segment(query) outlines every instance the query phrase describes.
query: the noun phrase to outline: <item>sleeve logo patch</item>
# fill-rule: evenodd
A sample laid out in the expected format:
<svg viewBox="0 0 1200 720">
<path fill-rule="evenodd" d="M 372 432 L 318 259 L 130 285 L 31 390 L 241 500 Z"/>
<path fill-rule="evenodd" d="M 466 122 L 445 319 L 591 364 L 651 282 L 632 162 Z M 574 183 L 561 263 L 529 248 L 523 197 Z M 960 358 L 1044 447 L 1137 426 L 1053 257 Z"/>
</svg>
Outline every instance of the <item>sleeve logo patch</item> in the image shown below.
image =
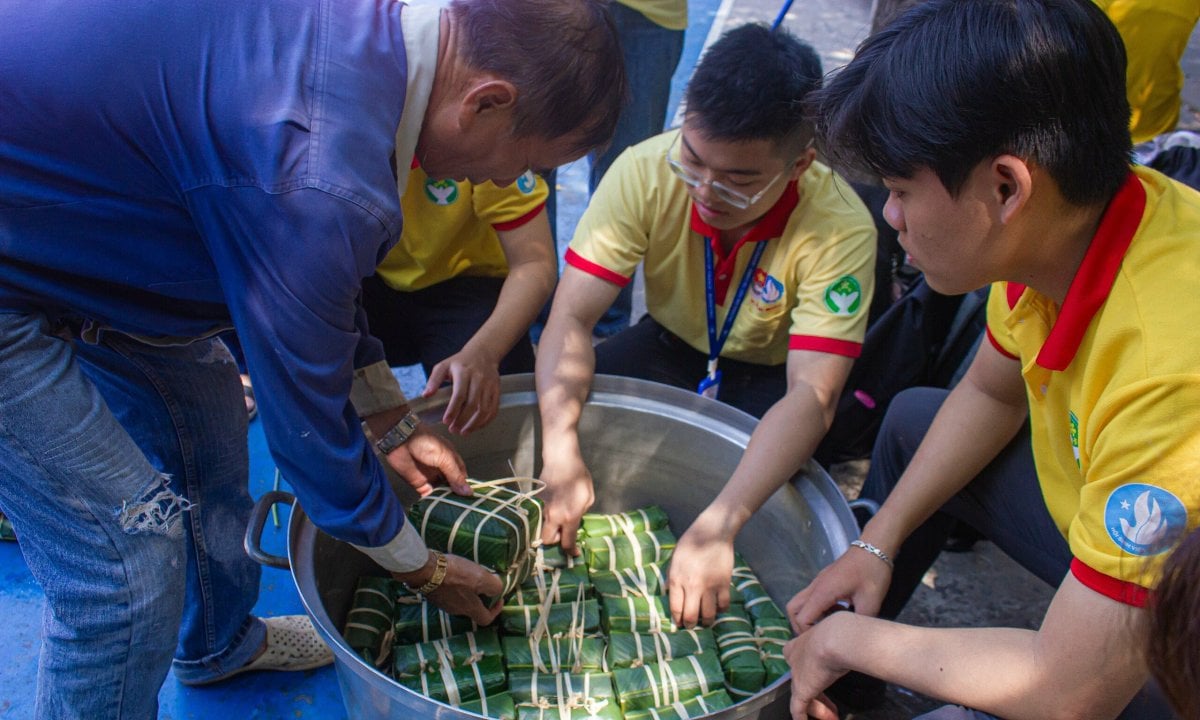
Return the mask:
<svg viewBox="0 0 1200 720">
<path fill-rule="evenodd" d="M 751 296 L 755 305 L 761 309 L 768 309 L 780 303 L 784 297 L 784 287 L 781 281 L 775 278 L 759 267 L 754 273 L 751 290 Z"/>
<path fill-rule="evenodd" d="M 1110 493 L 1105 508 L 1105 526 L 1110 537 L 1119 548 L 1132 555 L 1143 556 L 1157 555 L 1170 549 L 1187 530 L 1187 510 L 1181 501 L 1171 492 L 1156 486 L 1139 483 L 1130 483 L 1117 488 Z"/>
<path fill-rule="evenodd" d="M 852 276 L 844 276 L 825 289 L 824 302 L 827 309 L 836 316 L 852 316 L 860 309 L 862 296 L 861 284 Z"/>
<path fill-rule="evenodd" d="M 459 193 L 459 189 L 457 183 L 453 180 L 448 179 L 440 180 L 428 179 L 425 184 L 425 193 L 428 199 L 436 205 L 441 206 L 446 206 L 452 204 L 458 199 Z"/>
<path fill-rule="evenodd" d="M 536 188 L 537 182 L 533 172 L 528 170 L 517 179 L 515 184 L 520 192 L 526 195 L 533 193 Z"/>
</svg>

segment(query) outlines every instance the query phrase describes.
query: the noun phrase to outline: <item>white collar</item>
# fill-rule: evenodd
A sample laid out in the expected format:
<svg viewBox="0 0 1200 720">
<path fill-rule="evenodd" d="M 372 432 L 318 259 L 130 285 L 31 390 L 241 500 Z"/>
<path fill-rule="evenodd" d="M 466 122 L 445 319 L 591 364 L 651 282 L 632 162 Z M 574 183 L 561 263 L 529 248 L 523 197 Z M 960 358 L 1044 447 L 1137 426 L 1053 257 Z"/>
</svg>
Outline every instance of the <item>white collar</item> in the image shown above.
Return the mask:
<svg viewBox="0 0 1200 720">
<path fill-rule="evenodd" d="M 406 56 L 407 72 L 405 101 L 395 140 L 395 157 L 398 194 L 403 197 L 409 175 L 410 168 L 430 98 L 437 64 L 441 12 L 446 4 L 446 0 L 419 0 L 415 2 L 404 2 L 405 7 L 401 15 L 401 29 Z"/>
</svg>

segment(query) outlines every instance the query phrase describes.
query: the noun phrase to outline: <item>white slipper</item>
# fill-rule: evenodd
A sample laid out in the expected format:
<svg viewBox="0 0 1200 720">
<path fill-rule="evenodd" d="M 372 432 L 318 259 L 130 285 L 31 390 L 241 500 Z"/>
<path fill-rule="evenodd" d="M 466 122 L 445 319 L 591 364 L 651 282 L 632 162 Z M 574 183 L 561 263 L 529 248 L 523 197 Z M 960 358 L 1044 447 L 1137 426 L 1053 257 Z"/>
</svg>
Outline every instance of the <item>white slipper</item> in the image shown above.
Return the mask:
<svg viewBox="0 0 1200 720">
<path fill-rule="evenodd" d="M 261 671 L 302 671 L 322 667 L 333 662 L 334 654 L 320 638 L 307 615 L 289 615 L 262 619 L 266 626 L 266 648 L 258 657 L 245 665 L 216 678 L 205 681 L 184 683 L 190 685 L 205 685 L 223 681 L 246 672 Z"/>
</svg>

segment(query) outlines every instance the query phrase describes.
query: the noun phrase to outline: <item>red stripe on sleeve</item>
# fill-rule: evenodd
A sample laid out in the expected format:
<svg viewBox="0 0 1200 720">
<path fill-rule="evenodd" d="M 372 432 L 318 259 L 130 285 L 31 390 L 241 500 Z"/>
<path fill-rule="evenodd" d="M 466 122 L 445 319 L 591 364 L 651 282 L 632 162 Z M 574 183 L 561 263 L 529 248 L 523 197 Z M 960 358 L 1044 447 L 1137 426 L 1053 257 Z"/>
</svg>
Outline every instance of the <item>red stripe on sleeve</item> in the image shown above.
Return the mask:
<svg viewBox="0 0 1200 720">
<path fill-rule="evenodd" d="M 516 219 L 498 223 L 493 223 L 493 228 L 498 231 L 507 231 L 515 229 L 522 226 L 530 221 L 534 218 L 544 209 L 545 202 L 539 204 L 527 213 Z"/>
<path fill-rule="evenodd" d="M 631 279 L 584 258 L 569 248 L 565 254 L 565 261 L 569 265 L 599 278 L 623 287 L 629 283 Z"/>
<path fill-rule="evenodd" d="M 806 335 L 789 335 L 789 350 L 798 350 L 815 351 L 855 358 L 860 356 L 862 348 L 861 343 L 837 339 Z"/>
<path fill-rule="evenodd" d="M 1082 584 L 1100 594 L 1125 604 L 1140 608 L 1146 607 L 1149 597 L 1149 590 L 1137 584 L 1108 576 L 1088 566 L 1075 557 L 1071 563 L 1071 572 Z"/>
<path fill-rule="evenodd" d="M 1004 356 L 1014 360 L 1019 360 L 1019 358 L 1004 348 L 1000 344 L 994 336 L 989 326 L 985 328 L 987 338 L 993 347 Z"/>
</svg>

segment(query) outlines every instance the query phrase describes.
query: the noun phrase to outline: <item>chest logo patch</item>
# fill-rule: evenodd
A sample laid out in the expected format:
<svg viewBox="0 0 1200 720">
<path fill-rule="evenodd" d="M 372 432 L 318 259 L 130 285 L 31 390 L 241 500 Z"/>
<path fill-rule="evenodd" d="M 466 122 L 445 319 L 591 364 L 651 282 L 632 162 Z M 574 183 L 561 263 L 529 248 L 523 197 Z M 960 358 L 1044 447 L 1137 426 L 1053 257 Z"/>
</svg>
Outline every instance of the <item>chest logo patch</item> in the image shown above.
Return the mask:
<svg viewBox="0 0 1200 720">
<path fill-rule="evenodd" d="M 515 184 L 520 192 L 526 195 L 533 193 L 536 188 L 536 179 L 532 171 L 526 171 L 517 179 Z"/>
<path fill-rule="evenodd" d="M 446 206 L 452 204 L 458 199 L 459 193 L 459 188 L 455 181 L 450 179 L 440 180 L 428 179 L 425 184 L 425 192 L 428 199 L 436 205 L 441 206 Z"/>
<path fill-rule="evenodd" d="M 784 297 L 784 288 L 781 281 L 771 276 L 764 269 L 759 268 L 754 271 L 751 290 L 753 302 L 762 309 L 766 309 L 778 304 Z"/>
<path fill-rule="evenodd" d="M 1117 488 L 1110 493 L 1105 508 L 1105 525 L 1110 537 L 1117 546 L 1129 554 L 1140 556 L 1157 555 L 1171 548 L 1187 529 L 1187 512 L 1182 502 L 1171 492 L 1153 485 L 1138 483 L 1130 483 Z"/>
<path fill-rule="evenodd" d="M 852 316 L 860 309 L 862 296 L 860 283 L 852 276 L 843 276 L 828 287 L 825 292 L 824 301 L 826 308 L 836 316 Z"/>
</svg>

